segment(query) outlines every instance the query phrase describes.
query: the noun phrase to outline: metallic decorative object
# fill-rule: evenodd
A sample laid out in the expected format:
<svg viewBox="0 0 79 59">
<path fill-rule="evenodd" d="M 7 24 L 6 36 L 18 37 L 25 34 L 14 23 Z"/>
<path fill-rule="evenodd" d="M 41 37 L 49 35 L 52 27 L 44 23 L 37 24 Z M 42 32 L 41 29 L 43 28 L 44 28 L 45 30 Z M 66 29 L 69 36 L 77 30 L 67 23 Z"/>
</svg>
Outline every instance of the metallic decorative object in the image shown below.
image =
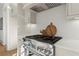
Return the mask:
<svg viewBox="0 0 79 59">
<path fill-rule="evenodd" d="M 55 25 L 53 25 L 52 21 L 46 28 L 40 31 L 40 34 L 41 32 L 43 36 L 55 36 L 56 32 L 57 34 L 57 29 Z"/>
</svg>

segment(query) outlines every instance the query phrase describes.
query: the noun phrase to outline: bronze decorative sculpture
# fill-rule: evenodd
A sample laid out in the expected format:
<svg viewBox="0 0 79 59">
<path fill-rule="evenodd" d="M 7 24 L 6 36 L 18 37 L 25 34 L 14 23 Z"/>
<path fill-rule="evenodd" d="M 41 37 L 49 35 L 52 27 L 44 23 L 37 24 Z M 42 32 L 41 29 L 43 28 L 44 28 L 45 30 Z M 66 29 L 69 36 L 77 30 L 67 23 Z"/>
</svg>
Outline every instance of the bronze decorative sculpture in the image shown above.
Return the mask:
<svg viewBox="0 0 79 59">
<path fill-rule="evenodd" d="M 54 23 L 51 22 L 46 28 L 46 29 L 41 30 L 40 33 L 42 33 L 43 36 L 54 36 L 56 34 L 57 30 L 56 26 L 52 24 Z"/>
</svg>

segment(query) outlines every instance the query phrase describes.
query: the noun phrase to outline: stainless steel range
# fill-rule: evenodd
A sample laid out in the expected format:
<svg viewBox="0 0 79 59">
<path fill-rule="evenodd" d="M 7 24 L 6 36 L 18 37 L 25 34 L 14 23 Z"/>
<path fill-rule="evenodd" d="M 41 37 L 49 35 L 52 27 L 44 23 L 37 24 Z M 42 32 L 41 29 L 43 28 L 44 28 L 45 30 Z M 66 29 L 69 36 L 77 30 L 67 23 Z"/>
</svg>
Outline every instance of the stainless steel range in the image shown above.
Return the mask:
<svg viewBox="0 0 79 59">
<path fill-rule="evenodd" d="M 54 44 L 62 38 L 63 37 L 54 36 L 56 37 L 51 36 L 51 37 L 40 35 L 30 35 L 32 36 L 27 36 L 23 38 L 23 42 L 24 46 L 23 44 L 24 51 L 24 55 L 27 56 L 31 56 L 35 55 L 40 56 L 55 56 L 55 48 Z"/>
</svg>

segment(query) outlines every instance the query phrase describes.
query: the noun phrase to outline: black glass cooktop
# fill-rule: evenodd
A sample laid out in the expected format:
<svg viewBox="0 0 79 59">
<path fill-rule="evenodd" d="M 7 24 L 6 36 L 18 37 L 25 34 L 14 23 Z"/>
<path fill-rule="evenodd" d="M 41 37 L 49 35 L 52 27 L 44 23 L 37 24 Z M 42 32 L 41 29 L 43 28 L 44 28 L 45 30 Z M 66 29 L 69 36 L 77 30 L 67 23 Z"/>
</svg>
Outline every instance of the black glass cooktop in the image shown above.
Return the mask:
<svg viewBox="0 0 79 59">
<path fill-rule="evenodd" d="M 32 36 L 27 36 L 24 38 L 23 39 L 25 42 L 27 38 L 36 40 L 42 42 L 52 44 L 54 44 L 61 39 L 63 38 L 59 36 L 51 36 L 51 37 L 40 35 L 30 35 Z"/>
</svg>

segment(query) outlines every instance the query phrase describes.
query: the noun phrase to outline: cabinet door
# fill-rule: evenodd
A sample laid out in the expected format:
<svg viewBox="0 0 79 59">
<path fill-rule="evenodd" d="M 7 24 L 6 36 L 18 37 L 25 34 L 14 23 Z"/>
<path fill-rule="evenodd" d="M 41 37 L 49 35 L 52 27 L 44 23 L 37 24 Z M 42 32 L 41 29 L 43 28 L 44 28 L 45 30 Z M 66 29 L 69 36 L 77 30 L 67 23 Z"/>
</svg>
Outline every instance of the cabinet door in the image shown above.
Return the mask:
<svg viewBox="0 0 79 59">
<path fill-rule="evenodd" d="M 32 24 L 36 24 L 36 12 L 32 10 L 31 9 L 30 16 L 30 23 Z"/>
<path fill-rule="evenodd" d="M 35 24 L 36 24 L 36 12 L 30 9 L 26 9 L 25 12 L 25 21 L 28 25 L 28 23 Z"/>
<path fill-rule="evenodd" d="M 79 3 L 70 3 L 68 4 L 67 5 L 67 15 L 79 15 Z"/>
</svg>

